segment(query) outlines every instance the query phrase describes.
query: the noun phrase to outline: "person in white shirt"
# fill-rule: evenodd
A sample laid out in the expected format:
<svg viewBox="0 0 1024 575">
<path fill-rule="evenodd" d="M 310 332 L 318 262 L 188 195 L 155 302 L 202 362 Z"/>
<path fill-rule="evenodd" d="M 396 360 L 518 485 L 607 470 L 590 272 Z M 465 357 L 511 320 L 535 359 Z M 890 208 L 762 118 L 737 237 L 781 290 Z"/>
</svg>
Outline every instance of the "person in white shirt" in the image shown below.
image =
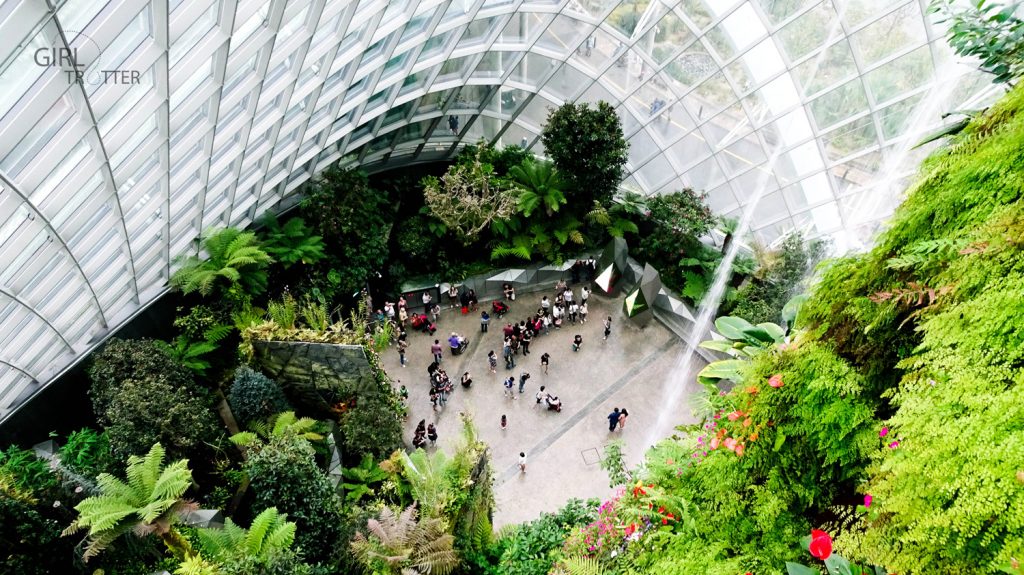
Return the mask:
<svg viewBox="0 0 1024 575">
<path fill-rule="evenodd" d="M 572 303 L 574 297 L 573 292 L 571 288 L 567 287 L 563 294 L 563 300 L 568 304 Z"/>
<path fill-rule="evenodd" d="M 590 295 L 590 291 L 588 287 L 587 286 L 583 286 L 581 290 L 580 299 L 582 304 L 585 304 Z"/>
<path fill-rule="evenodd" d="M 520 452 L 519 456 L 518 465 L 522 474 L 526 472 L 526 457 L 525 452 Z"/>
</svg>

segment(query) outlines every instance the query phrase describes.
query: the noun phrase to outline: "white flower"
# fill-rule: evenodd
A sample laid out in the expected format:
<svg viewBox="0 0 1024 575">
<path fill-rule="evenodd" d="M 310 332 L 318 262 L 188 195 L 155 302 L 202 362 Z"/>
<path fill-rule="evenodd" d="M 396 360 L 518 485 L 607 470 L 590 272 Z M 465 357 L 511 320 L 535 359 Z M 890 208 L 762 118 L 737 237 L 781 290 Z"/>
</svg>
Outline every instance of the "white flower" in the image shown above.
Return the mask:
<svg viewBox="0 0 1024 575">
<path fill-rule="evenodd" d="M 83 491 L 83 487 L 81 486 L 77 486 L 75 489 L 75 493 L 80 493 Z"/>
<path fill-rule="evenodd" d="M 55 508 L 59 508 L 61 506 L 61 502 L 59 500 L 55 500 L 53 504 L 54 509 Z"/>
</svg>

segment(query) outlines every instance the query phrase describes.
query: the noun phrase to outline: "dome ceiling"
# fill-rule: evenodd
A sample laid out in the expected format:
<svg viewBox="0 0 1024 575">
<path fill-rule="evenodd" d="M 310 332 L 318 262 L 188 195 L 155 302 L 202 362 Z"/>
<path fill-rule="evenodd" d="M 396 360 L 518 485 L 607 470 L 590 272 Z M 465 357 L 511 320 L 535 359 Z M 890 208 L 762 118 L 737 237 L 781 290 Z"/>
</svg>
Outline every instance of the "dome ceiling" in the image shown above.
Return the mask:
<svg viewBox="0 0 1024 575">
<path fill-rule="evenodd" d="M 194 252 L 200 231 L 213 226 L 246 226 L 265 211 L 279 211 L 295 204 L 297 187 L 335 161 L 375 170 L 451 157 L 462 143 L 485 139 L 500 146 L 523 145 L 543 155 L 539 133 L 549 109 L 567 101 L 610 101 L 618 110 L 631 148 L 626 188 L 653 195 L 687 186 L 707 191 L 710 205 L 719 214 L 735 216 L 750 208 L 754 233 L 766 242 L 794 229 L 835 238 L 842 249 L 866 240 L 898 200 L 893 190 L 922 152 L 908 153 L 914 138 L 949 110 L 972 107 L 993 95 L 987 80 L 955 62 L 925 11 L 926 0 L 847 0 L 519 1 L 131 0 L 0 1 L 0 421 L 165 290 L 175 256 Z"/>
</svg>

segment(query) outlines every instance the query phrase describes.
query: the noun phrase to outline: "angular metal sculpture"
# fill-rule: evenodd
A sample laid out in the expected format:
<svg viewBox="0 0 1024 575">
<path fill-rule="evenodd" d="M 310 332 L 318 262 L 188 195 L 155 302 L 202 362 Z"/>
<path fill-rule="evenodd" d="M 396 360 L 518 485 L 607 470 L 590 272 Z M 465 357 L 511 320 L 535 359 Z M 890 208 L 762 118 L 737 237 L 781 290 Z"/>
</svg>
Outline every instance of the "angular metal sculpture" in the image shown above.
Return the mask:
<svg viewBox="0 0 1024 575">
<path fill-rule="evenodd" d="M 639 283 L 636 288 L 625 297 L 623 306 L 624 312 L 635 325 L 644 326 L 653 318 L 653 305 L 662 287 L 658 271 L 648 264 L 644 268 Z"/>
<path fill-rule="evenodd" d="M 183 520 L 185 524 L 193 527 L 220 528 L 224 526 L 224 520 L 222 512 L 216 509 L 200 509 L 188 513 Z"/>
<path fill-rule="evenodd" d="M 598 261 L 597 268 L 598 272 L 595 281 L 596 286 L 607 295 L 614 295 L 617 285 L 628 265 L 627 259 L 628 251 L 628 246 L 623 238 L 615 238 L 605 247 Z"/>
</svg>

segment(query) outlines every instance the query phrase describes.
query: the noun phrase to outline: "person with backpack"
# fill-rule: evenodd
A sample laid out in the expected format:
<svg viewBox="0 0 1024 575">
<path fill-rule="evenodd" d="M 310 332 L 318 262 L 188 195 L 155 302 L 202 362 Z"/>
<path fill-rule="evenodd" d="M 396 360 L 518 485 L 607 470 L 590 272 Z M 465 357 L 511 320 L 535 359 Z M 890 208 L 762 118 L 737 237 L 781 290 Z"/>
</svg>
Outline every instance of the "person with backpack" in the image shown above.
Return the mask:
<svg viewBox="0 0 1024 575">
<path fill-rule="evenodd" d="M 575 353 L 580 349 L 582 342 L 582 337 L 580 334 L 576 334 L 573 341 L 572 348 Z"/>
</svg>

